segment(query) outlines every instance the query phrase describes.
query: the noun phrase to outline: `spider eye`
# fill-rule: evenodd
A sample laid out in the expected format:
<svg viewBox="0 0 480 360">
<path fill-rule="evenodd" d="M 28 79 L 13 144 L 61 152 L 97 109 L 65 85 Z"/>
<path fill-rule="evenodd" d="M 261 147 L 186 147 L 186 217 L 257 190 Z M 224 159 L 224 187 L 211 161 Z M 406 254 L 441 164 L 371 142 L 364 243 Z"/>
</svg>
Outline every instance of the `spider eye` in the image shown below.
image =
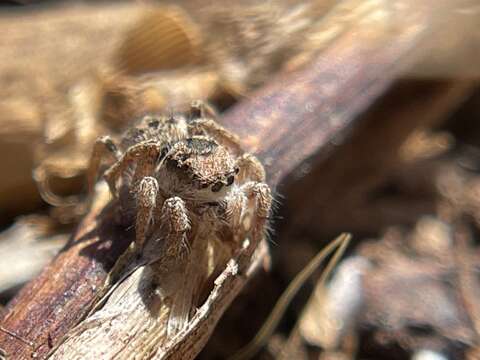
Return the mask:
<svg viewBox="0 0 480 360">
<path fill-rule="evenodd" d="M 238 174 L 240 170 L 237 166 L 234 171 L 235 171 L 235 174 Z"/>
<path fill-rule="evenodd" d="M 219 192 L 223 187 L 223 183 L 219 182 L 215 183 L 211 188 L 211 191 L 214 192 Z"/>
<path fill-rule="evenodd" d="M 227 182 L 226 185 L 229 186 L 233 184 L 234 180 L 234 176 L 232 175 L 227 178 Z"/>
<path fill-rule="evenodd" d="M 148 126 L 151 128 L 156 128 L 154 129 L 158 128 L 159 124 L 159 121 L 157 120 L 151 120 L 148 122 Z"/>
</svg>

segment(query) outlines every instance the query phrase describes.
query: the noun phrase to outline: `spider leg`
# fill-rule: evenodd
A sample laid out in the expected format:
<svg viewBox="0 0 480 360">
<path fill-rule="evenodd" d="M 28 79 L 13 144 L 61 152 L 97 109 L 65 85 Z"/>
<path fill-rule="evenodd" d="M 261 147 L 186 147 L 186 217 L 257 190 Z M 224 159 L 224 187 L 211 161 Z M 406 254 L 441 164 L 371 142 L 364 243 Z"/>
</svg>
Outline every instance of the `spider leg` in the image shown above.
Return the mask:
<svg viewBox="0 0 480 360">
<path fill-rule="evenodd" d="M 187 243 L 187 233 L 191 227 L 186 205 L 182 199 L 178 197 L 172 197 L 165 200 L 162 209 L 162 222 L 165 226 L 166 235 L 164 239 L 165 243 L 165 247 L 161 258 L 157 264 L 157 272 L 160 276 L 159 281 L 159 285 L 168 296 L 171 297 L 171 305 L 167 328 L 167 332 L 170 336 L 175 334 L 186 325 L 189 317 L 192 305 L 193 287 L 191 283 L 197 274 L 192 274 L 189 270 L 192 264 L 185 258 Z M 168 278 L 175 279 L 174 283 L 169 283 Z M 182 276 L 178 277 L 177 271 L 182 271 Z"/>
<path fill-rule="evenodd" d="M 236 229 L 233 234 L 236 234 L 236 241 L 243 241 L 247 234 L 251 233 L 251 244 L 249 248 L 253 252 L 260 240 L 264 238 L 264 233 L 268 220 L 272 204 L 272 197 L 270 189 L 267 184 L 253 181 L 249 181 L 234 189 L 232 196 L 227 206 L 227 218 L 233 228 Z"/>
<path fill-rule="evenodd" d="M 195 100 L 191 102 L 190 107 L 190 119 L 192 120 L 196 120 L 204 118 L 216 118 L 217 114 L 214 108 L 212 107 L 207 103 L 201 100 Z"/>
<path fill-rule="evenodd" d="M 137 251 L 140 252 L 142 251 L 146 241 L 147 234 L 153 219 L 153 215 L 157 204 L 158 186 L 157 180 L 152 177 L 144 177 L 139 183 L 136 192 L 137 208 L 135 230 L 136 234 L 135 245 Z"/>
<path fill-rule="evenodd" d="M 247 210 L 252 197 L 256 191 L 254 188 L 256 183 L 258 189 L 265 179 L 265 171 L 257 158 L 250 154 L 246 153 L 236 159 L 236 166 L 238 169 L 238 173 L 236 176 L 236 183 L 243 184 L 234 188 L 227 203 L 227 207 L 226 212 L 228 221 L 233 229 L 240 230 L 234 232 L 237 237 L 237 242 L 245 238 L 247 229 L 243 225 Z M 261 190 L 265 193 L 269 192 L 265 196 L 269 199 L 269 203 L 261 205 L 268 208 L 268 212 L 271 205 L 271 194 L 268 185 L 266 190 Z M 252 179 L 252 181 L 245 182 L 247 179 Z"/>
<path fill-rule="evenodd" d="M 244 189 L 247 196 L 253 203 L 252 219 L 253 221 L 252 231 L 263 237 L 269 217 L 272 205 L 272 198 L 271 191 L 269 187 L 266 183 L 257 182 L 249 183 L 244 184 Z"/>
<path fill-rule="evenodd" d="M 77 205 L 81 203 L 81 197 L 74 195 L 64 197 L 55 193 L 52 189 L 50 182 L 51 175 L 49 169 L 43 164 L 41 164 L 33 170 L 33 178 L 37 185 L 38 190 L 42 199 L 51 205 L 58 207 L 66 207 L 74 205 Z"/>
<path fill-rule="evenodd" d="M 104 136 L 97 139 L 94 144 L 93 149 L 89 163 L 89 166 L 87 170 L 87 174 L 88 194 L 91 195 L 96 182 L 98 177 L 98 173 L 102 162 L 105 158 L 112 158 L 116 161 L 118 161 L 120 157 L 120 152 L 115 144 L 112 139 L 108 136 Z"/>
<path fill-rule="evenodd" d="M 244 182 L 247 178 L 257 182 L 264 182 L 266 177 L 264 168 L 256 157 L 248 153 L 245 153 L 236 159 L 236 165 L 239 169 L 239 173 L 237 174 L 237 178 L 239 182 Z"/>
<path fill-rule="evenodd" d="M 105 172 L 104 177 L 108 184 L 111 192 L 113 196 L 117 196 L 116 184 L 118 179 L 127 168 L 133 164 L 137 164 L 150 161 L 154 162 L 160 155 L 161 151 L 160 147 L 157 143 L 147 142 L 137 144 L 129 148 L 118 161 L 114 164 Z M 146 176 L 152 173 L 147 171 L 148 169 L 142 166 L 136 166 L 140 170 L 135 172 L 134 178 L 138 180 L 141 178 L 144 170 Z"/>
<path fill-rule="evenodd" d="M 166 245 L 166 250 L 165 255 L 171 259 L 176 259 L 182 257 L 185 251 L 188 247 L 186 236 L 191 226 L 185 202 L 180 197 L 171 197 L 166 199 L 163 205 L 161 215 L 163 222 L 167 226 Z"/>
<path fill-rule="evenodd" d="M 222 145 L 226 146 L 233 150 L 234 154 L 240 154 L 242 151 L 239 138 L 224 128 L 212 119 L 210 118 L 201 118 L 190 122 L 189 127 L 193 135 L 208 135 Z"/>
<path fill-rule="evenodd" d="M 149 144 L 140 150 L 143 152 L 142 155 L 137 158 L 135 170 L 133 175 L 132 184 L 136 184 L 145 177 L 153 175 L 159 159 L 161 155 L 162 149 L 159 144 Z"/>
</svg>

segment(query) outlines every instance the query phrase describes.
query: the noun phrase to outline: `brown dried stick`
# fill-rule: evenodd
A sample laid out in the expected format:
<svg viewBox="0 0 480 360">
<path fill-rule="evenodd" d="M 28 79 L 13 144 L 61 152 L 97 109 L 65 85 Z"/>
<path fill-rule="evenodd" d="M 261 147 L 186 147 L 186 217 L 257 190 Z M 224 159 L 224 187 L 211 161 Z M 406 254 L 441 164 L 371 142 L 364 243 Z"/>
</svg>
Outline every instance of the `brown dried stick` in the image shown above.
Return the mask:
<svg viewBox="0 0 480 360">
<path fill-rule="evenodd" d="M 379 36 L 366 36 L 359 42 L 359 31 L 348 32 L 338 39 L 314 62 L 300 71 L 283 75 L 261 90 L 250 100 L 241 103 L 224 117 L 223 124 L 240 136 L 246 149 L 256 153 L 265 162 L 269 176 L 269 183 L 274 186 L 287 174 L 298 167 L 301 162 L 338 141 L 355 122 L 356 115 L 370 105 L 398 75 L 399 71 L 413 59 L 412 49 L 418 48 L 425 34 L 424 28 L 414 24 L 428 24 L 428 13 L 420 13 L 405 20 L 404 24 L 392 34 Z M 102 284 L 108 272 L 133 236 L 121 229 L 115 228 L 110 207 L 93 209 L 82 223 L 73 239 L 71 246 L 64 250 L 43 273 L 24 288 L 5 310 L 2 326 L 34 344 L 34 349 L 0 331 L 0 346 L 18 359 L 28 359 L 34 352 L 42 358 L 56 342 L 84 316 L 96 294 L 96 288 Z"/>
</svg>

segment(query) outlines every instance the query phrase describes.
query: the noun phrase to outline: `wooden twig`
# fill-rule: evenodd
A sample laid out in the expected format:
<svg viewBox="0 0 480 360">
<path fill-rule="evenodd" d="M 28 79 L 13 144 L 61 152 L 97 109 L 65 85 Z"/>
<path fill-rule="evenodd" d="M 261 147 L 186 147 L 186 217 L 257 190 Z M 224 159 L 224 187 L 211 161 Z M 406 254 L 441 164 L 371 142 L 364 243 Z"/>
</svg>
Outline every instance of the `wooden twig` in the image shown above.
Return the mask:
<svg viewBox="0 0 480 360">
<path fill-rule="evenodd" d="M 24 287 L 10 303 L 4 313 L 2 327 L 33 344 L 33 348 L 29 347 L 13 338 L 7 333 L 0 331 L 0 346 L 9 354 L 16 354 L 17 359 L 30 358 L 32 352 L 43 355 L 48 352 L 55 340 L 63 336 L 89 309 L 89 304 L 95 296 L 97 289 L 103 285 L 107 272 L 113 265 L 120 254 L 125 250 L 132 238 L 132 232 L 115 226 L 113 206 L 104 206 L 104 202 L 101 206 L 95 206 L 83 221 L 69 243 L 40 275 Z"/>
</svg>

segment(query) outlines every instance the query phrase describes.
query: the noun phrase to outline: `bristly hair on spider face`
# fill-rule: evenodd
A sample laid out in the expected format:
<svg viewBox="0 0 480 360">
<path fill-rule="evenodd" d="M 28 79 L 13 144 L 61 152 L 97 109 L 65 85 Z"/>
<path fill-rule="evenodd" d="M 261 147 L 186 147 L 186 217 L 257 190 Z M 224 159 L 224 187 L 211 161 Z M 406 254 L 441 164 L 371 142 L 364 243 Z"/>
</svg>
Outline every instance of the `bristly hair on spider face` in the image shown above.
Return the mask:
<svg viewBox="0 0 480 360">
<path fill-rule="evenodd" d="M 229 187 L 235 182 L 235 176 L 238 171 L 235 160 L 224 146 L 218 144 L 216 141 L 204 136 L 195 136 L 182 141 L 178 142 L 171 146 L 162 162 L 158 165 L 158 171 L 164 175 L 161 169 L 165 164 L 165 172 L 168 171 L 171 177 L 176 177 L 176 179 L 172 179 L 177 189 L 171 189 L 176 192 L 186 185 L 196 190 L 196 195 L 191 191 L 191 196 L 210 201 L 211 200 L 225 195 Z"/>
</svg>

